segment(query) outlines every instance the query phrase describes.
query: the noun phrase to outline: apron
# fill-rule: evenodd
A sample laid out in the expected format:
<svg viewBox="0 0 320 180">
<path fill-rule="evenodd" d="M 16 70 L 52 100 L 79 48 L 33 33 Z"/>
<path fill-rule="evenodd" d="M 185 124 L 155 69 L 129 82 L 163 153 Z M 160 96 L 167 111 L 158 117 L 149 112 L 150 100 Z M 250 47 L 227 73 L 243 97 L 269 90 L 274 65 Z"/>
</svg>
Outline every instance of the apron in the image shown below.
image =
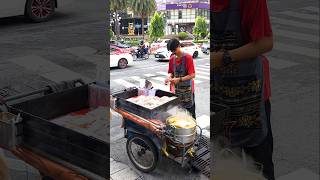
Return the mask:
<svg viewBox="0 0 320 180">
<path fill-rule="evenodd" d="M 263 74 L 262 57 L 258 57 L 239 62 L 232 62 L 228 65 L 215 69 L 213 73 L 211 73 L 211 95 L 213 102 L 225 105 L 230 108 L 229 115 L 224 121 L 225 128 L 225 132 L 230 141 L 230 145 L 237 147 L 250 147 L 258 145 L 263 141 L 267 134 L 266 121 L 266 116 L 263 98 Z M 212 17 L 213 21 L 213 37 L 211 41 L 213 51 L 218 51 L 222 49 L 231 50 L 239 47 L 245 44 L 241 32 L 241 25 L 239 0 L 230 0 L 229 8 L 221 12 L 213 13 Z"/>
<path fill-rule="evenodd" d="M 181 106 L 184 108 L 190 108 L 193 106 L 194 102 L 194 100 L 192 92 L 192 80 L 186 80 L 188 81 L 184 81 L 177 83 L 179 84 L 175 84 L 175 94 L 179 97 Z M 185 54 L 183 53 L 182 57 L 182 61 L 178 66 L 176 62 L 176 58 L 174 58 L 173 68 L 174 72 L 174 77 L 177 78 L 183 77 L 187 75 L 188 75 L 188 70 L 186 69 L 186 65 Z"/>
</svg>

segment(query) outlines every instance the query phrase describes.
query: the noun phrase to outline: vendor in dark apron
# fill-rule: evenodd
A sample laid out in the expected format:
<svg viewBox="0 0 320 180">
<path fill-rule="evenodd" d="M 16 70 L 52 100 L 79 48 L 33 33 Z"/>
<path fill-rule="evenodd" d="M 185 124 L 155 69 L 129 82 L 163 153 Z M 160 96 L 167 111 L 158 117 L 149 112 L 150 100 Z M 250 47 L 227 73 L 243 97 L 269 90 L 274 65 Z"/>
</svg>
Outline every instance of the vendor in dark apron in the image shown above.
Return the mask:
<svg viewBox="0 0 320 180">
<path fill-rule="evenodd" d="M 241 20 L 239 0 L 230 0 L 229 7 L 221 12 L 213 12 L 211 19 L 213 35 L 211 41 L 211 46 L 213 52 L 223 51 L 223 59 L 221 65 L 213 69 L 213 73 L 211 73 L 211 98 L 214 103 L 226 105 L 230 109 L 228 118 L 224 120 L 225 128 L 225 132 L 231 148 L 236 148 L 244 149 L 246 153 L 253 156 L 254 160 L 262 164 L 264 169 L 264 176 L 270 180 L 274 179 L 273 165 L 272 160 L 272 152 L 264 157 L 263 148 L 255 148 L 267 143 L 265 143 L 268 132 L 268 122 L 263 95 L 264 91 L 263 84 L 263 72 L 262 57 L 259 56 L 255 58 L 233 62 L 228 51 L 238 48 L 246 44 L 243 40 L 241 32 Z M 255 149 L 253 153 L 248 150 Z"/>
<path fill-rule="evenodd" d="M 181 107 L 187 110 L 191 114 L 193 118 L 196 118 L 195 109 L 194 93 L 192 88 L 193 82 L 193 77 L 187 77 L 189 76 L 189 72 L 187 68 L 187 58 L 191 59 L 191 61 L 193 61 L 191 56 L 185 53 L 181 51 L 180 46 L 180 43 L 175 39 L 172 40 L 168 42 L 168 50 L 172 51 L 174 55 L 171 57 L 171 61 L 168 63 L 171 63 L 173 68 L 170 76 L 171 76 L 169 81 L 173 84 L 174 84 L 174 92 L 179 98 Z M 170 46 L 174 40 L 173 47 Z M 177 63 L 178 60 L 180 60 L 180 63 Z M 193 62 L 191 65 L 188 66 L 193 66 Z M 180 50 L 181 52 L 176 52 Z M 179 47 L 174 47 L 177 46 Z M 178 58 L 176 57 L 179 56 Z M 177 82 L 172 82 L 175 81 Z"/>
</svg>

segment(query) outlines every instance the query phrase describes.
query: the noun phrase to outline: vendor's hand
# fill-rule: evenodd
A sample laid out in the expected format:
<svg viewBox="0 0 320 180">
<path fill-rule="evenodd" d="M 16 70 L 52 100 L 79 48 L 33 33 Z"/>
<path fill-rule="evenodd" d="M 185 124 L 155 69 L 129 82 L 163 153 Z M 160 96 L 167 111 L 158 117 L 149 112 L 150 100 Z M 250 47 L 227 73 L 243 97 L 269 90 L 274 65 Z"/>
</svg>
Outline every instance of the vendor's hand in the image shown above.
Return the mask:
<svg viewBox="0 0 320 180">
<path fill-rule="evenodd" d="M 213 69 L 221 67 L 223 62 L 223 51 L 218 51 L 220 52 L 213 52 L 213 55 L 211 57 L 211 62 L 213 63 L 212 68 L 213 66 Z"/>
<path fill-rule="evenodd" d="M 178 84 L 180 82 L 180 78 L 173 78 L 169 81 L 174 84 Z"/>
<path fill-rule="evenodd" d="M 170 77 L 169 77 L 165 79 L 165 85 L 166 85 L 170 82 L 172 78 Z"/>
</svg>

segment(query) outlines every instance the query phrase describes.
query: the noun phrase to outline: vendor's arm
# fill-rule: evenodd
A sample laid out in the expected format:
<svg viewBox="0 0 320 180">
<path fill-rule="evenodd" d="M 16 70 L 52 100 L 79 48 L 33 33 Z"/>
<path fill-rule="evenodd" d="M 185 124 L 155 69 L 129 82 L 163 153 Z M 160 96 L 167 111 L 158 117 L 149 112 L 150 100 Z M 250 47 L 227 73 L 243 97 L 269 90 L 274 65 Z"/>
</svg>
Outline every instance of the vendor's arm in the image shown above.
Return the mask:
<svg viewBox="0 0 320 180">
<path fill-rule="evenodd" d="M 272 31 L 267 3 L 265 0 L 254 0 L 250 1 L 244 1 L 242 12 L 243 11 L 241 16 L 242 20 L 241 25 L 245 29 L 243 35 L 244 39 L 247 39 L 248 43 L 239 48 L 228 51 L 233 62 L 234 61 L 239 61 L 251 59 L 268 52 L 272 50 L 273 46 L 273 42 Z M 223 52 L 214 52 L 211 56 L 211 61 L 214 67 L 218 67 L 221 65 L 223 57 Z"/>
<path fill-rule="evenodd" d="M 239 61 L 251 59 L 256 57 L 260 55 L 268 52 L 272 50 L 273 46 L 273 38 L 271 37 L 265 37 L 253 42 L 251 42 L 239 48 L 228 51 L 232 59 L 232 61 Z M 218 51 L 220 52 L 213 52 L 211 59 L 213 61 L 214 65 L 215 66 L 219 67 L 222 63 L 223 57 L 223 51 Z"/>
</svg>

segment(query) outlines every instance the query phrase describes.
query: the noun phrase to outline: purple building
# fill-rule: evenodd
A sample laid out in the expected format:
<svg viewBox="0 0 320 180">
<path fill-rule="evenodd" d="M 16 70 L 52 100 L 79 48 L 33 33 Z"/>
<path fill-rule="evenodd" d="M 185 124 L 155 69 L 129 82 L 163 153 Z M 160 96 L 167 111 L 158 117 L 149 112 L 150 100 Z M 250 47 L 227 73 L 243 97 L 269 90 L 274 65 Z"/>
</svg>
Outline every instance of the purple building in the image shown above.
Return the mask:
<svg viewBox="0 0 320 180">
<path fill-rule="evenodd" d="M 192 29 L 195 23 L 195 20 L 197 16 L 202 16 L 206 18 L 209 25 L 210 12 L 209 9 L 210 7 L 209 0 L 156 0 L 157 6 L 157 11 L 163 13 L 165 13 L 166 17 L 166 23 L 167 25 L 166 30 L 166 34 L 170 34 L 177 33 L 182 31 L 186 31 L 192 33 Z"/>
</svg>

